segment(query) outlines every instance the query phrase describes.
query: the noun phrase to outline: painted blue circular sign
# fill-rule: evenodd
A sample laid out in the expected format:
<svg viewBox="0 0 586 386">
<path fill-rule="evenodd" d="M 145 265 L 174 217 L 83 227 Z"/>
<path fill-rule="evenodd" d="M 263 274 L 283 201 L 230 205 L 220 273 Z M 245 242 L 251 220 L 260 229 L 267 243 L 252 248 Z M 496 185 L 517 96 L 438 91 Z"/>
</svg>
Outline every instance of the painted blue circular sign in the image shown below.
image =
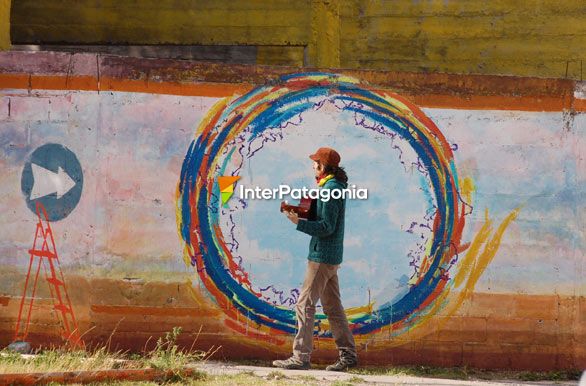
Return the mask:
<svg viewBox="0 0 586 386">
<path fill-rule="evenodd" d="M 73 152 L 61 144 L 45 144 L 36 149 L 25 164 L 22 174 L 21 187 L 28 207 L 36 214 L 36 203 L 39 202 L 46 208 L 48 221 L 58 221 L 68 216 L 77 205 L 81 196 L 83 184 L 83 175 L 81 165 Z"/>
</svg>

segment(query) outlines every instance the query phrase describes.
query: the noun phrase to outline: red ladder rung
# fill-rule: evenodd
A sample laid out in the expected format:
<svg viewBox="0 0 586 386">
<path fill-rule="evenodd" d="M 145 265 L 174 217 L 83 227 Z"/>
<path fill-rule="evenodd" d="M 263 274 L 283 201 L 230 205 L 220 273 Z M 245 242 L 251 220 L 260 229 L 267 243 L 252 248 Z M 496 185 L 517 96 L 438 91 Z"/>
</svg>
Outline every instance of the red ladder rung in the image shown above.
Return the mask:
<svg viewBox="0 0 586 386">
<path fill-rule="evenodd" d="M 54 284 L 56 286 L 64 286 L 64 283 L 60 280 L 55 277 L 50 277 L 52 278 L 46 278 L 47 282 Z"/>
<path fill-rule="evenodd" d="M 63 304 L 59 304 L 54 306 L 55 310 L 58 310 L 62 312 L 63 313 L 72 313 L 71 309 Z"/>
<path fill-rule="evenodd" d="M 49 251 L 43 250 L 39 250 L 31 249 L 30 248 L 29 253 L 35 256 L 51 258 L 56 258 L 56 254 L 53 253 Z"/>
</svg>

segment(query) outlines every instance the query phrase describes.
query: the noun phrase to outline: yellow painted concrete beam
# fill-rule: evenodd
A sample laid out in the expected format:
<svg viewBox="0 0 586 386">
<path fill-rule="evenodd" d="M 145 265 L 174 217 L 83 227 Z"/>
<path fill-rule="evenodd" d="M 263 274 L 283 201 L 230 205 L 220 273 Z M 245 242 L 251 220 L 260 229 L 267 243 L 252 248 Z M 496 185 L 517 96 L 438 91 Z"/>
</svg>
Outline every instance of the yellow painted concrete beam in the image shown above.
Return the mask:
<svg viewBox="0 0 586 386">
<path fill-rule="evenodd" d="M 28 43 L 109 44 L 145 44 L 224 45 L 306 45 L 309 38 L 309 0 L 292 1 L 226 0 L 202 1 L 172 0 L 115 1 L 71 0 L 19 0 L 14 6 L 12 25 L 15 42 Z"/>
<path fill-rule="evenodd" d="M 264 65 L 282 65 L 303 67 L 305 62 L 305 46 L 268 46 L 265 45 L 257 47 L 257 64 Z"/>
<path fill-rule="evenodd" d="M 307 65 L 322 68 L 340 68 L 340 34 L 341 30 L 340 21 L 340 8 L 341 4 L 340 0 L 312 0 L 311 9 L 311 40 L 307 49 L 308 50 Z"/>
<path fill-rule="evenodd" d="M 115 0 L 20 0 L 13 3 L 11 30 L 13 43 L 119 44 L 240 45 L 257 46 L 257 64 L 408 71 L 531 76 L 582 79 L 586 48 L 586 7 L 583 0 L 493 0 L 294 0 L 130 0 L 122 2 Z M 5 7 L 11 5 L 8 0 L 0 0 Z"/>
<path fill-rule="evenodd" d="M 582 69 L 586 50 L 586 8 L 583 0 L 530 0 L 521 2 L 513 0 L 496 0 L 488 2 L 483 0 L 426 0 L 418 1 L 406 0 L 388 1 L 351 0 L 341 10 L 341 68 L 365 68 L 403 71 L 490 74 L 583 79 Z"/>
<path fill-rule="evenodd" d="M 0 0 L 0 50 L 5 50 L 9 49 L 11 45 L 10 34 L 10 14 L 11 0 Z"/>
</svg>

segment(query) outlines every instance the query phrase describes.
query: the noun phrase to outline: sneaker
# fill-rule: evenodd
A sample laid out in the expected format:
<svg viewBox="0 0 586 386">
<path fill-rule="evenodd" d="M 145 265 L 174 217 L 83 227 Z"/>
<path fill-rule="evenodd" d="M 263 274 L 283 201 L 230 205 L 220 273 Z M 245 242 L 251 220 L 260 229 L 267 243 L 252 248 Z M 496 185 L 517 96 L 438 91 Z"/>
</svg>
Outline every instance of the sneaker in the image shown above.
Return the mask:
<svg viewBox="0 0 586 386">
<path fill-rule="evenodd" d="M 328 371 L 345 371 L 349 369 L 350 368 L 355 367 L 359 364 L 356 357 L 340 357 L 337 361 L 337 362 L 333 364 L 326 367 L 327 372 Z"/>
<path fill-rule="evenodd" d="M 276 360 L 272 362 L 272 366 L 286 369 L 292 369 L 305 370 L 310 369 L 310 362 L 305 362 L 292 356 L 292 357 L 289 358 L 284 360 Z"/>
</svg>

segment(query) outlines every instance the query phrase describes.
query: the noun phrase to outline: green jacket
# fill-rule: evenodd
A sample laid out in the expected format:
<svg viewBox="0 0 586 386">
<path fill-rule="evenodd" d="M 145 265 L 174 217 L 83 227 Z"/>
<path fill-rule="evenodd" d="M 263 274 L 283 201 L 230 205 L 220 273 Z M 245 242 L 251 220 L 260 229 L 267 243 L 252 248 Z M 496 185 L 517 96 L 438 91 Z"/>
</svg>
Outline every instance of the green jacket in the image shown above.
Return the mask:
<svg viewBox="0 0 586 386">
<path fill-rule="evenodd" d="M 343 258 L 344 221 L 345 215 L 345 198 L 335 199 L 331 198 L 325 202 L 318 198 L 316 209 L 316 221 L 299 220 L 296 229 L 311 236 L 308 259 L 317 262 L 331 264 L 340 264 Z M 347 184 L 335 179 L 330 179 L 325 183 L 321 189 L 345 189 Z"/>
</svg>

